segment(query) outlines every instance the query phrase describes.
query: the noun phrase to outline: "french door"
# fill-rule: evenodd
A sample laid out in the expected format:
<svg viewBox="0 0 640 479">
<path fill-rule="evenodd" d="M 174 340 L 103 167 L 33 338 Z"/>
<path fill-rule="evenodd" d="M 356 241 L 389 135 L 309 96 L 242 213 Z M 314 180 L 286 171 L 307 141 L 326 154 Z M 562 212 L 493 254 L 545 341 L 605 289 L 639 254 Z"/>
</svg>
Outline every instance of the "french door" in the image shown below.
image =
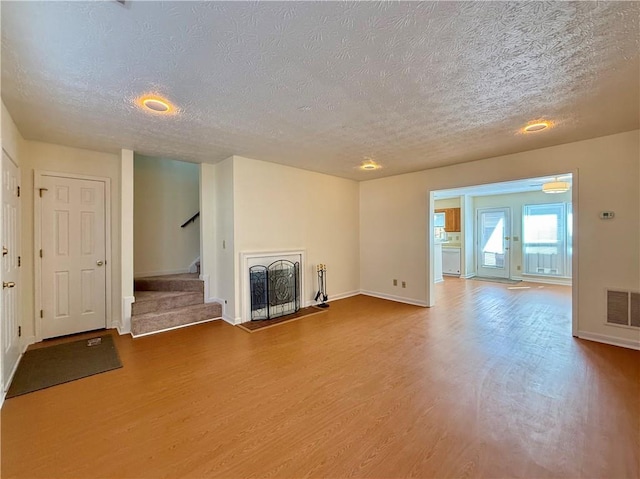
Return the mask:
<svg viewBox="0 0 640 479">
<path fill-rule="evenodd" d="M 477 209 L 476 228 L 476 274 L 481 277 L 510 278 L 510 208 L 506 207 L 492 208 Z"/>
</svg>

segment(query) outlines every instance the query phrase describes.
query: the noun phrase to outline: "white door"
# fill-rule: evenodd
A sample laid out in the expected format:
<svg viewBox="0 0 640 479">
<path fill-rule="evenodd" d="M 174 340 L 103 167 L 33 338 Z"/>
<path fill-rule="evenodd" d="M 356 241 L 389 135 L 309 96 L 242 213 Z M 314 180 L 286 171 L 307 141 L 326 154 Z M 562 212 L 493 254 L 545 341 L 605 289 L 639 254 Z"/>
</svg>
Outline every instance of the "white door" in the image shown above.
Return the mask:
<svg viewBox="0 0 640 479">
<path fill-rule="evenodd" d="M 477 267 L 476 272 L 477 276 L 485 277 L 510 278 L 510 257 L 509 253 L 510 237 L 510 208 L 504 207 L 502 208 L 495 208 L 477 209 L 476 234 L 476 265 Z"/>
<path fill-rule="evenodd" d="M 4 387 L 8 388 L 11 375 L 14 370 L 20 355 L 19 340 L 19 333 L 18 296 L 20 288 L 19 271 L 20 240 L 19 235 L 19 169 L 3 150 L 2 155 L 2 239 L 2 329 L 2 379 Z"/>
<path fill-rule="evenodd" d="M 41 331 L 43 339 L 106 327 L 106 299 L 105 182 L 53 176 L 41 176 L 41 182 L 41 284 L 42 309 Z"/>
</svg>

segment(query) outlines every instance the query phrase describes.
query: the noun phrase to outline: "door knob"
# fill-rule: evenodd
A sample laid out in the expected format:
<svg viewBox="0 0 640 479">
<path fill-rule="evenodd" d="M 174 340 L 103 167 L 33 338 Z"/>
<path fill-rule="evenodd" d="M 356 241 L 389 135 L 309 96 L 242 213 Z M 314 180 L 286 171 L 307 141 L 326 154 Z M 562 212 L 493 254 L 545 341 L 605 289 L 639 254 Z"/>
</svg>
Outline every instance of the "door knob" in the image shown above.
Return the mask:
<svg viewBox="0 0 640 479">
<path fill-rule="evenodd" d="M 4 245 L 2 248 L 2 256 L 3 256 L 7 255 L 9 251 L 8 250 Z"/>
<path fill-rule="evenodd" d="M 14 288 L 15 286 L 15 282 L 3 282 L 3 288 Z"/>
<path fill-rule="evenodd" d="M 99 266 L 101 266 L 105 263 L 101 260 L 99 260 L 95 263 Z"/>
</svg>

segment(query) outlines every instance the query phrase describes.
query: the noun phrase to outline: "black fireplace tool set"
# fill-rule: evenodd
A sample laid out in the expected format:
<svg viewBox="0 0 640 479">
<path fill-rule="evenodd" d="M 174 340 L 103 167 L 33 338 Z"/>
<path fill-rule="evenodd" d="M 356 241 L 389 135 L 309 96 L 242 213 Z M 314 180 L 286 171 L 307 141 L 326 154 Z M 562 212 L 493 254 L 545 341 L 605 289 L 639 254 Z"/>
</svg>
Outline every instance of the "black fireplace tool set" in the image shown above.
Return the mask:
<svg viewBox="0 0 640 479">
<path fill-rule="evenodd" d="M 317 301 L 321 300 L 321 302 L 315 306 L 323 308 L 327 308 L 330 306 L 325 302 L 328 300 L 328 296 L 326 292 L 326 264 L 317 264 L 318 286 L 318 291 L 314 299 Z"/>
</svg>

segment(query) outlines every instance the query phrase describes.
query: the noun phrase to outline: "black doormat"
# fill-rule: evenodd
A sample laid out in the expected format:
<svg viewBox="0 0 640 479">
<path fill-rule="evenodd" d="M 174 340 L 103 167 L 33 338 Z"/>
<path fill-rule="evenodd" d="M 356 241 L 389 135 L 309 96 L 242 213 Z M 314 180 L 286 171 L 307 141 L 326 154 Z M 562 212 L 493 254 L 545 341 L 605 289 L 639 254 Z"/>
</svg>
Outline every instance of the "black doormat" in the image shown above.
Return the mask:
<svg viewBox="0 0 640 479">
<path fill-rule="evenodd" d="M 111 335 L 103 335 L 103 336 L 29 350 L 23 355 L 6 396 L 9 398 L 57 385 L 122 367 L 119 356 Z"/>
</svg>

